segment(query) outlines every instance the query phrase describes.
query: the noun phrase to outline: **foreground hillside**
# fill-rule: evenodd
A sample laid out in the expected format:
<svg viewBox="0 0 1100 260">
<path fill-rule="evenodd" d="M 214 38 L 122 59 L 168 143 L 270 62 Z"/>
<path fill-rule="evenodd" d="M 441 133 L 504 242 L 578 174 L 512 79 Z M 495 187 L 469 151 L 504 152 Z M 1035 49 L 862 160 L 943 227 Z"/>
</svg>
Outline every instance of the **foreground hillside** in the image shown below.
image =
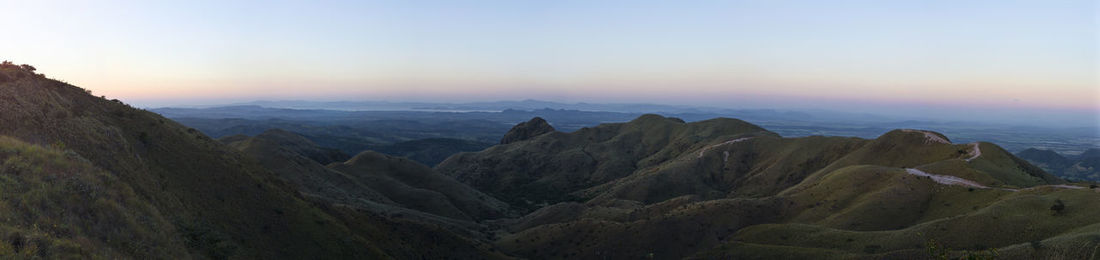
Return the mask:
<svg viewBox="0 0 1100 260">
<path fill-rule="evenodd" d="M 0 173 L 0 206 L 9 217 L 0 218 L 0 235 L 5 235 L 0 253 L 51 258 L 238 258 L 259 259 L 288 258 L 433 258 L 447 256 L 474 258 L 494 257 L 482 245 L 432 226 L 394 219 L 301 196 L 294 187 L 238 152 L 193 130 L 155 114 L 91 95 L 83 89 L 43 77 L 23 68 L 3 67 L 0 73 L 0 129 L 5 167 Z"/>
<path fill-rule="evenodd" d="M 998 254 L 1015 259 L 1092 257 L 1100 244 L 1100 193 L 1096 190 L 1072 186 L 990 143 L 954 144 L 943 134 L 917 130 L 894 130 L 874 139 L 822 137 L 785 138 L 739 120 L 718 119 L 689 123 L 649 114 L 627 123 L 606 124 L 570 133 L 522 130 L 522 126 L 541 128 L 536 120 L 516 126 L 526 134 L 480 152 L 455 155 L 436 168 L 486 192 L 529 210 L 526 216 L 505 222 L 504 234 L 495 243 L 506 252 L 528 258 L 575 259 L 677 259 L 687 257 L 707 259 L 776 258 L 818 259 L 823 258 L 926 258 L 934 254 L 954 257 Z"/>
</svg>

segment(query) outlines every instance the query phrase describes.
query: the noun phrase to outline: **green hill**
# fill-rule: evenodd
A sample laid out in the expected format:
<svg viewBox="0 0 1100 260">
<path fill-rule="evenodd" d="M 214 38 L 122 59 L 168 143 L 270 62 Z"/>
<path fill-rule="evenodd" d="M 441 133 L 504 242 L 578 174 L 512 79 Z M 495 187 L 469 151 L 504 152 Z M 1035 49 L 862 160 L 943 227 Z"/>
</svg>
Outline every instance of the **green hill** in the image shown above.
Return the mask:
<svg viewBox="0 0 1100 260">
<path fill-rule="evenodd" d="M 98 179 L 103 182 L 85 211 L 63 211 L 32 217 L 0 219 L 1 225 L 17 227 L 3 231 L 11 236 L 8 244 L 18 254 L 28 254 L 30 248 L 38 248 L 33 254 L 46 258 L 60 258 L 74 251 L 109 258 L 143 258 L 167 255 L 171 258 L 431 258 L 443 256 L 493 257 L 484 245 L 419 224 L 412 224 L 357 210 L 312 200 L 298 194 L 293 187 L 240 153 L 195 131 L 155 114 L 91 95 L 86 90 L 15 68 L 2 68 L 0 72 L 6 80 L 0 84 L 0 123 L 0 135 L 19 140 L 18 149 L 56 149 L 52 153 L 70 154 L 88 161 L 73 167 L 95 167 L 76 179 Z M 23 185 L 63 180 L 30 172 L 4 170 L 3 179 L 4 205 L 27 210 L 47 210 L 59 207 L 79 207 L 67 190 Z M 51 246 L 35 246 L 48 233 L 60 250 L 41 250 Z M 116 223 L 89 224 L 80 219 L 94 213 L 106 215 L 88 218 L 93 220 L 102 218 Z M 51 164 L 31 162 L 22 167 L 42 168 L 41 174 L 52 173 Z M 37 206 L 24 205 L 17 195 L 40 199 Z M 111 239 L 112 234 L 134 232 L 123 242 Z M 85 231 L 98 226 L 110 228 L 101 232 Z M 68 166 L 73 162 L 58 161 L 55 165 Z M 52 219 L 48 214 L 67 214 Z M 89 181 L 89 187 L 100 185 Z M 63 245 L 74 240 L 76 245 Z"/>
<path fill-rule="evenodd" d="M 653 166 L 674 158 L 693 148 L 699 148 L 701 140 L 754 134 L 763 135 L 775 135 L 756 126 L 734 119 L 717 119 L 688 124 L 681 120 L 652 115 L 645 115 L 626 123 L 606 124 L 569 133 L 547 132 L 495 146 L 480 152 L 455 154 L 435 168 L 440 171 L 491 195 L 500 198 L 514 206 L 532 210 L 544 205 L 580 199 L 575 192 L 613 181 L 631 174 L 639 169 Z M 505 136 L 523 136 L 515 133 Z M 512 130 L 527 131 L 520 128 Z"/>
<path fill-rule="evenodd" d="M 329 168 L 357 178 L 362 183 L 379 191 L 396 202 L 409 208 L 436 213 L 440 215 L 463 220 L 481 220 L 504 217 L 508 205 L 439 173 L 428 167 L 405 158 L 399 158 L 374 152 L 366 151 L 345 162 L 330 164 Z"/>
<path fill-rule="evenodd" d="M 783 138 L 747 123 L 725 119 L 687 123 L 651 115 L 623 124 L 607 124 L 567 134 L 555 132 L 489 148 L 479 153 L 455 155 L 437 169 L 502 196 L 531 196 L 497 186 L 518 185 L 542 192 L 567 196 L 574 199 L 540 208 L 523 217 L 506 222 L 506 233 L 495 242 L 505 252 L 528 258 L 676 259 L 686 257 L 733 259 L 750 258 L 927 258 L 930 242 L 943 253 L 956 257 L 986 253 L 995 248 L 1014 258 L 1079 256 L 1100 244 L 1096 230 L 1079 228 L 1100 224 L 1100 212 L 1091 205 L 1100 201 L 1100 192 L 1082 187 L 1063 185 L 1063 181 L 989 143 L 954 144 L 943 134 L 919 130 L 894 130 L 872 140 L 836 137 Z M 1065 211 L 1051 211 L 1056 199 L 1065 202 Z M 579 180 L 583 185 L 562 185 L 562 180 Z M 573 150 L 585 157 L 568 157 Z M 592 142 L 569 142 L 591 138 Z M 581 158 L 568 164 L 566 158 Z M 615 176 L 602 180 L 593 176 Z M 617 169 L 600 165 L 620 165 Z"/>
<path fill-rule="evenodd" d="M 378 212 L 397 210 L 393 206 L 415 210 L 457 220 L 474 221 L 502 217 L 507 209 L 507 205 L 418 163 L 405 159 L 367 151 L 345 161 L 333 162 L 326 166 L 309 155 L 325 154 L 330 150 L 322 148 L 302 136 L 286 131 L 274 129 L 249 138 L 232 137 L 222 138 L 231 146 L 244 152 L 264 166 L 300 188 L 301 192 L 338 203 L 350 205 Z"/>
</svg>

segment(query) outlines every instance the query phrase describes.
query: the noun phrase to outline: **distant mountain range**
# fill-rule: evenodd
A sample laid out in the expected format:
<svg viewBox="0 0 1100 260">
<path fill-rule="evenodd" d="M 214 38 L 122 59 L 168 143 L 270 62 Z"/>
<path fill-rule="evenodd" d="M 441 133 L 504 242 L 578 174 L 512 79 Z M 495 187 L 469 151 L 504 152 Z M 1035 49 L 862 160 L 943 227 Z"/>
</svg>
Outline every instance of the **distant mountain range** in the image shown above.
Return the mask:
<svg viewBox="0 0 1100 260">
<path fill-rule="evenodd" d="M 1100 129 L 1093 127 L 1064 128 L 1023 126 L 983 123 L 904 120 L 888 120 L 877 117 L 854 114 L 831 115 L 827 113 L 811 114 L 770 110 L 679 110 L 680 112 L 659 112 L 662 106 L 649 106 L 650 111 L 640 112 L 589 111 L 574 109 L 569 105 L 537 101 L 490 103 L 508 108 L 494 111 L 444 110 L 415 110 L 402 106 L 391 106 L 384 110 L 335 110 L 306 107 L 321 107 L 329 102 L 301 102 L 314 105 L 295 109 L 287 108 L 264 107 L 256 104 L 285 105 L 280 102 L 256 102 L 250 105 L 202 108 L 159 108 L 151 110 L 195 128 L 215 137 L 238 134 L 255 135 L 269 129 L 278 128 L 300 133 L 323 145 L 338 148 L 350 154 L 392 143 L 427 138 L 451 138 L 493 143 L 512 125 L 536 117 L 543 117 L 558 130 L 568 132 L 602 123 L 625 122 L 644 114 L 652 113 L 694 121 L 723 117 L 737 118 L 762 126 L 783 136 L 792 137 L 817 135 L 874 138 L 892 129 L 905 128 L 927 129 L 945 133 L 965 142 L 984 141 L 997 143 L 1015 152 L 1031 148 L 1049 149 L 1068 154 L 1078 154 L 1088 149 L 1100 147 Z M 555 104 L 562 108 L 519 109 L 548 103 Z M 327 143 L 336 136 L 342 140 L 340 144 Z M 608 109 L 615 109 L 615 105 L 609 105 Z M 603 105 L 591 105 L 597 109 Z"/>
</svg>

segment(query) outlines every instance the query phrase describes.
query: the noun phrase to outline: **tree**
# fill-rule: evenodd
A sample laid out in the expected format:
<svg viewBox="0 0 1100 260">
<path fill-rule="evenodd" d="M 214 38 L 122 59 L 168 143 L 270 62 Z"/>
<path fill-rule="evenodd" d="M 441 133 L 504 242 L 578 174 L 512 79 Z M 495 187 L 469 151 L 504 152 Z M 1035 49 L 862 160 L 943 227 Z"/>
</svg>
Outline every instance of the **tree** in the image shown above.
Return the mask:
<svg viewBox="0 0 1100 260">
<path fill-rule="evenodd" d="M 30 65 L 26 64 L 23 64 L 19 66 L 21 67 L 21 68 L 30 72 L 34 72 L 36 69 L 36 68 Z"/>
<path fill-rule="evenodd" d="M 0 63 L 0 68 L 19 68 L 13 62 L 9 61 L 2 61 L 4 62 Z"/>
<path fill-rule="evenodd" d="M 1064 202 L 1059 199 L 1058 198 L 1050 208 L 1053 212 L 1054 210 L 1055 215 L 1060 215 L 1063 211 L 1065 208 Z"/>
</svg>

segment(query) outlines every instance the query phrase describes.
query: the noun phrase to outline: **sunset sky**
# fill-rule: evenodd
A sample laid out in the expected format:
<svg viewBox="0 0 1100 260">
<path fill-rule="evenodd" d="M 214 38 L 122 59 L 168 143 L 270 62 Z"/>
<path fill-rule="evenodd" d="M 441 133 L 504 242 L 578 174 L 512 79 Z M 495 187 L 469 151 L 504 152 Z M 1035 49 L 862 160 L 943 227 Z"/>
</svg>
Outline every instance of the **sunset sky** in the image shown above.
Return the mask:
<svg viewBox="0 0 1100 260">
<path fill-rule="evenodd" d="M 177 1 L 2 1 L 0 58 L 35 65 L 45 75 L 141 106 L 192 105 L 270 99 L 429 101 L 465 102 L 510 99 L 536 99 L 570 102 L 635 102 L 702 105 L 738 108 L 807 108 L 909 115 L 923 113 L 957 117 L 1064 117 L 1095 121 L 1100 104 L 1098 89 L 1098 8 L 1095 0 L 1067 1 L 532 1 Z"/>
</svg>

